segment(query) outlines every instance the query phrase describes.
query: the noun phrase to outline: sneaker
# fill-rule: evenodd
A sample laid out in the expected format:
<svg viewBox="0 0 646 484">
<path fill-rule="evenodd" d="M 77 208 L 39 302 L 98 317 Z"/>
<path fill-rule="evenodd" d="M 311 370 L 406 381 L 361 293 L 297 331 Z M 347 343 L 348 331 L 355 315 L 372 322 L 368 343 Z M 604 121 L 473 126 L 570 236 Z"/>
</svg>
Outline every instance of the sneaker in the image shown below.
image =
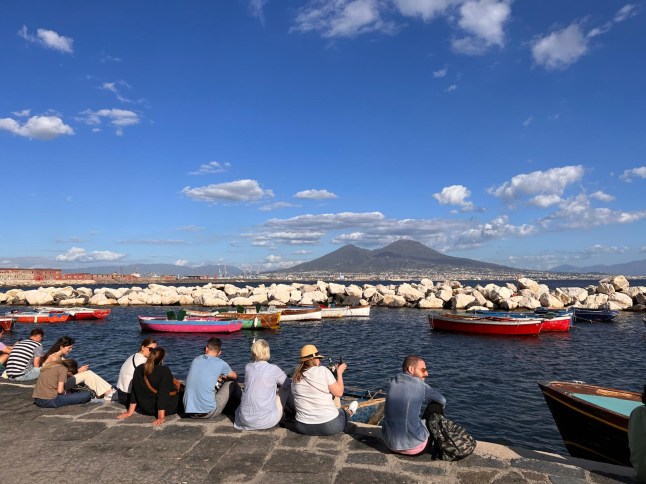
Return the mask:
<svg viewBox="0 0 646 484">
<path fill-rule="evenodd" d="M 112 401 L 113 397 L 116 393 L 116 389 L 112 388 L 110 390 L 105 393 L 103 399 L 108 401 Z"/>
<path fill-rule="evenodd" d="M 351 417 L 355 414 L 358 408 L 358 401 L 354 400 L 356 401 L 351 402 L 348 407 L 348 411 Z"/>
</svg>

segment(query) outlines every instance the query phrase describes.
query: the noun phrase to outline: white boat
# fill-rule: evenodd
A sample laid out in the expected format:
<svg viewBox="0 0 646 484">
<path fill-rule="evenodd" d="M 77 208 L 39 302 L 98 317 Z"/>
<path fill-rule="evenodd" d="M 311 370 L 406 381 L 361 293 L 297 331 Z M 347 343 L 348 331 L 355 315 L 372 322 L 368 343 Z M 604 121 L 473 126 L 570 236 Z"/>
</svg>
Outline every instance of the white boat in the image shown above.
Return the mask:
<svg viewBox="0 0 646 484">
<path fill-rule="evenodd" d="M 322 311 L 320 307 L 306 306 L 301 307 L 293 306 L 294 307 L 279 308 L 281 315 L 280 320 L 281 322 L 290 321 L 312 321 L 321 320 L 322 316 Z"/>
<path fill-rule="evenodd" d="M 369 317 L 370 313 L 371 305 L 358 305 L 356 306 L 344 306 L 322 307 L 321 310 L 321 314 L 322 318 L 332 318 L 355 317 Z"/>
</svg>

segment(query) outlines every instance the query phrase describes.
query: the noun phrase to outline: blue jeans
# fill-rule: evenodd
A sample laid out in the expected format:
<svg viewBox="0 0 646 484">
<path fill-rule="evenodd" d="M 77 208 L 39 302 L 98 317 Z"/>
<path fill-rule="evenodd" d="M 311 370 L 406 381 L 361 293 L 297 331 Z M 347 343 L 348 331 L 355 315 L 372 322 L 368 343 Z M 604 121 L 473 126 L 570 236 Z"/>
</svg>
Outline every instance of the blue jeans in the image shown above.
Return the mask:
<svg viewBox="0 0 646 484">
<path fill-rule="evenodd" d="M 77 392 L 57 395 L 54 399 L 43 399 L 35 398 L 34 401 L 38 407 L 49 408 L 56 408 L 64 406 L 87 403 L 91 400 L 91 392 L 81 391 Z"/>
<path fill-rule="evenodd" d="M 344 431 L 346 424 L 349 420 L 349 416 L 343 409 L 339 409 L 339 413 L 337 417 L 327 422 L 319 424 L 306 424 L 298 421 L 294 421 L 293 426 L 294 431 L 301 434 L 313 436 L 322 436 L 333 435 L 341 433 Z"/>
<path fill-rule="evenodd" d="M 10 380 L 15 381 L 28 381 L 37 380 L 40 374 L 41 369 L 40 367 L 38 368 L 32 368 L 25 372 L 23 375 L 15 377 L 10 377 Z"/>
</svg>

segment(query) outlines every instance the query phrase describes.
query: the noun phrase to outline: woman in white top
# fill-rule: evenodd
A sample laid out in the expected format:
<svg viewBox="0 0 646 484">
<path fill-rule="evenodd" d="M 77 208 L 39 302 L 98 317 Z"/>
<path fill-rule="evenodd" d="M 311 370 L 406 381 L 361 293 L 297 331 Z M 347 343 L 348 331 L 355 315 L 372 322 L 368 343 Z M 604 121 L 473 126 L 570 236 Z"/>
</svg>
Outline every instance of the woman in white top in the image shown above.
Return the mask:
<svg viewBox="0 0 646 484">
<path fill-rule="evenodd" d="M 272 428 L 280 422 L 283 414 L 283 409 L 289 395 L 291 381 L 287 376 L 278 366 L 268 363 L 270 356 L 270 346 L 264 339 L 258 339 L 251 347 L 252 362 L 247 364 L 245 368 L 245 384 L 241 402 L 235 413 L 234 427 L 241 430 L 259 430 Z M 277 394 L 277 387 L 281 388 Z"/>
<path fill-rule="evenodd" d="M 146 338 L 141 343 L 139 352 L 129 356 L 123 364 L 120 370 L 117 385 L 118 402 L 128 407 L 130 403 L 135 403 L 130 401 L 132 386 L 132 381 L 135 368 L 140 365 L 145 363 L 150 355 L 150 351 L 158 346 L 155 338 Z"/>
<path fill-rule="evenodd" d="M 343 374 L 348 366 L 344 363 L 340 363 L 336 369 L 336 378 L 328 368 L 321 365 L 320 361 L 323 357 L 313 344 L 302 346 L 300 354 L 300 362 L 294 373 L 292 384 L 292 390 L 296 412 L 296 419 L 293 428 L 296 432 L 307 435 L 333 435 L 343 432 L 347 422 L 356 410 L 357 404 L 353 401 L 347 412 L 335 405 L 334 397 L 340 398 L 344 391 Z"/>
</svg>

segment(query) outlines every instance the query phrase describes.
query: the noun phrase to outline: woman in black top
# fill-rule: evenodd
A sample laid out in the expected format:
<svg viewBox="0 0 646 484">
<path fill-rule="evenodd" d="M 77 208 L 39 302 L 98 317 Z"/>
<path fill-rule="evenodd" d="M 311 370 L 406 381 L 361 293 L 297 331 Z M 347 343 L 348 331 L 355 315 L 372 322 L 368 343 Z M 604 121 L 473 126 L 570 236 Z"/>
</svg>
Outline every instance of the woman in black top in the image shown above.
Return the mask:
<svg viewBox="0 0 646 484">
<path fill-rule="evenodd" d="M 117 417 L 119 419 L 125 419 L 131 416 L 136 409 L 139 413 L 158 417 L 153 422 L 154 426 L 162 425 L 165 421 L 165 416 L 176 414 L 179 401 L 178 389 L 175 385 L 171 370 L 162 364 L 166 353 L 163 348 L 159 347 L 151 350 L 146 362 L 135 369 L 132 382 L 132 394 L 135 403 L 130 403 L 128 410 Z"/>
</svg>

